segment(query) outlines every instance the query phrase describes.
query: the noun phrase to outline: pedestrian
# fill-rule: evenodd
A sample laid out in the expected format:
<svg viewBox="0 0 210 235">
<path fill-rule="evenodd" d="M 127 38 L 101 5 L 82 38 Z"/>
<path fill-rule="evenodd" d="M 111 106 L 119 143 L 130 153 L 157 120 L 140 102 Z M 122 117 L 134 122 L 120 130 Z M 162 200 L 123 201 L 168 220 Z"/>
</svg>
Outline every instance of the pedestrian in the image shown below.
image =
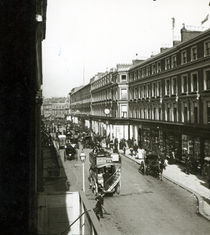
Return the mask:
<svg viewBox="0 0 210 235">
<path fill-rule="evenodd" d="M 133 149 L 135 156 L 137 154 L 138 146 L 136 140 L 134 143 Z"/>
<path fill-rule="evenodd" d="M 118 139 L 116 137 L 114 140 L 114 148 L 113 152 L 116 153 L 118 153 Z"/>
<path fill-rule="evenodd" d="M 159 166 L 160 168 L 160 180 L 162 180 L 162 177 L 163 171 L 166 167 L 166 163 L 164 157 L 165 156 L 160 156 Z"/>
<path fill-rule="evenodd" d="M 103 218 L 103 209 L 104 199 L 102 194 L 101 193 L 97 195 L 95 199 L 96 200 L 96 204 L 94 209 L 93 209 L 98 219 L 100 220 L 100 218 Z"/>
<path fill-rule="evenodd" d="M 190 158 L 189 154 L 187 154 L 185 160 L 185 170 L 186 174 L 190 174 Z"/>
</svg>

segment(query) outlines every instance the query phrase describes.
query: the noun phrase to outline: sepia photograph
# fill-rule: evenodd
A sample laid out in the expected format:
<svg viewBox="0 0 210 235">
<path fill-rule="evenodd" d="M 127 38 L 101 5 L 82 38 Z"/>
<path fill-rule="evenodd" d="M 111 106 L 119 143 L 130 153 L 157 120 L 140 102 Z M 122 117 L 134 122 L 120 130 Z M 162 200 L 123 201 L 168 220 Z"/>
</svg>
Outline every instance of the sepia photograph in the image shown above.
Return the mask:
<svg viewBox="0 0 210 235">
<path fill-rule="evenodd" d="M 0 234 L 45 235 L 210 235 L 210 15 L 210 0 L 40 0 L 0 1 L 3 12 L 1 16 L 2 28 L 0 62 L 1 79 L 0 94 L 0 162 L 1 172 L 0 195 L 1 201 L 0 218 L 2 226 Z"/>
</svg>

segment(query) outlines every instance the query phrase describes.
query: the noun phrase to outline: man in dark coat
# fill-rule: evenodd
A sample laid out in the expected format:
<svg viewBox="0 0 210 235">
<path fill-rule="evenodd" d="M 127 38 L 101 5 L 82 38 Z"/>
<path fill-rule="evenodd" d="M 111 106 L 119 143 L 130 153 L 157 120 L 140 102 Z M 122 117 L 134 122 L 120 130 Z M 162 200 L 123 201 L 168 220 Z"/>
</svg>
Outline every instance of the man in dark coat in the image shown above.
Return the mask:
<svg viewBox="0 0 210 235">
<path fill-rule="evenodd" d="M 94 207 L 94 212 L 95 212 L 98 219 L 100 220 L 100 217 L 103 218 L 103 209 L 104 199 L 102 194 L 98 194 L 95 199 L 97 201 L 96 204 L 95 209 Z"/>
</svg>

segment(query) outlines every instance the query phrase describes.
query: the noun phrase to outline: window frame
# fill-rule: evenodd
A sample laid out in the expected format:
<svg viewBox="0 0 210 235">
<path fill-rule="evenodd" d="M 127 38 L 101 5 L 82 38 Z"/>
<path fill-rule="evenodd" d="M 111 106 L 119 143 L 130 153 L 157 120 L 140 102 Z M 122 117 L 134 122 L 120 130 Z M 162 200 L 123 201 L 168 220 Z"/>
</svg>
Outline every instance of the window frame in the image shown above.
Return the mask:
<svg viewBox="0 0 210 235">
<path fill-rule="evenodd" d="M 193 46 L 192 48 L 191 46 L 191 61 L 196 61 L 198 58 L 198 53 L 197 46 Z M 193 50 L 196 49 L 196 58 L 193 57 L 194 53 L 193 55 Z"/>
<path fill-rule="evenodd" d="M 192 72 L 190 76 L 191 76 L 191 85 L 190 83 L 191 92 L 198 92 L 199 88 L 198 85 L 199 87 L 198 78 L 198 72 Z M 197 89 L 195 91 L 194 89 L 194 81 L 193 77 L 195 74 L 197 77 L 196 76 L 197 80 L 197 87 L 196 85 Z"/>
<path fill-rule="evenodd" d="M 181 63 L 182 65 L 187 63 L 187 50 L 183 50 L 182 52 L 181 50 Z M 185 56 L 184 57 L 184 55 L 185 55 Z"/>
<path fill-rule="evenodd" d="M 210 39 L 205 41 L 204 42 L 204 57 L 209 56 L 210 56 Z M 206 46 L 208 43 L 209 47 Z M 207 51 L 208 48 L 208 53 Z"/>
<path fill-rule="evenodd" d="M 181 76 L 181 93 L 183 94 L 187 94 L 188 92 L 188 74 L 184 74 L 182 75 Z M 187 87 L 186 91 L 183 89 L 185 88 L 184 84 L 185 86 L 184 82 L 183 82 L 185 77 L 186 77 L 187 83 L 186 87 Z"/>
</svg>

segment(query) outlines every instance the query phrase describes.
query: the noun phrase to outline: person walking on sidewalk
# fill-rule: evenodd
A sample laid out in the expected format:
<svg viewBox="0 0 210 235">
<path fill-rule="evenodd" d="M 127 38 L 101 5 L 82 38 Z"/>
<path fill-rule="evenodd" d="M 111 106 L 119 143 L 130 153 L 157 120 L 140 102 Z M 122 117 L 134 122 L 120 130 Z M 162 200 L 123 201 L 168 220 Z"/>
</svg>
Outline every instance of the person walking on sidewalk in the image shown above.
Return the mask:
<svg viewBox="0 0 210 235">
<path fill-rule="evenodd" d="M 185 172 L 186 174 L 190 174 L 190 156 L 191 155 L 187 154 L 185 160 Z"/>
<path fill-rule="evenodd" d="M 97 201 L 94 209 L 93 209 L 98 219 L 100 220 L 100 217 L 103 218 L 103 209 L 104 199 L 102 194 L 98 194 L 95 199 Z"/>
</svg>

